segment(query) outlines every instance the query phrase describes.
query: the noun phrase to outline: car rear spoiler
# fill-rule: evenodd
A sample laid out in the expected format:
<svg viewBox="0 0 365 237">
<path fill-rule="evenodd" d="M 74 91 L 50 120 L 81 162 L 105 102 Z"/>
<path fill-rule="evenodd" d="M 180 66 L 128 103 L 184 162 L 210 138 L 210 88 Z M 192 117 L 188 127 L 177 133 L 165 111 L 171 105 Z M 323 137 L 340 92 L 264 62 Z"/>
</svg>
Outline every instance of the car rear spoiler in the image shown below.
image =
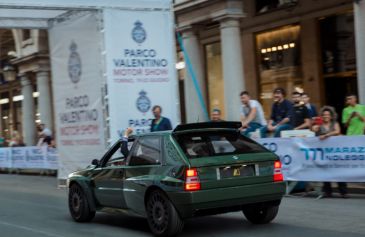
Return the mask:
<svg viewBox="0 0 365 237">
<path fill-rule="evenodd" d="M 173 131 L 173 133 L 178 132 L 186 131 L 189 130 L 208 129 L 212 129 L 216 128 L 221 129 L 237 129 L 241 127 L 242 126 L 241 122 L 229 122 L 223 121 L 225 122 L 207 122 L 197 123 L 193 123 L 178 125 Z"/>
</svg>

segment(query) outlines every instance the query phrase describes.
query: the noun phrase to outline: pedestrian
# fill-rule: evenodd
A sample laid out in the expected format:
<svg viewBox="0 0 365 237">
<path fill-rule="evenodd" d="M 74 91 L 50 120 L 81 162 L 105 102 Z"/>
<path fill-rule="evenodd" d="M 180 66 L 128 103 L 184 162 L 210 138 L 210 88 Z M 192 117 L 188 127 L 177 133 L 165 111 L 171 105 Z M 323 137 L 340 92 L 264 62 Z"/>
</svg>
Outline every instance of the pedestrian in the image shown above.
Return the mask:
<svg viewBox="0 0 365 237">
<path fill-rule="evenodd" d="M 266 137 L 267 132 L 272 132 L 274 133 L 274 137 L 280 137 L 281 130 L 282 131 L 287 130 L 291 130 L 292 128 L 289 117 L 293 106 L 291 102 L 285 99 L 285 90 L 282 88 L 276 88 L 273 92 L 274 102 L 272 106 L 271 112 L 271 116 L 267 126 L 262 127 L 261 130 L 262 137 Z"/>
<path fill-rule="evenodd" d="M 38 135 L 39 139 L 37 145 L 38 146 L 47 145 L 47 146 L 51 145 L 52 141 L 52 131 L 48 128 L 45 126 L 46 125 L 42 123 L 37 126 L 38 131 Z"/>
<path fill-rule="evenodd" d="M 241 121 L 242 125 L 240 129 L 242 134 L 246 136 L 249 136 L 251 132 L 253 132 L 267 125 L 262 107 L 260 103 L 256 100 L 251 99 L 249 92 L 245 91 L 244 91 L 240 93 L 240 99 L 242 104 L 241 111 Z"/>
<path fill-rule="evenodd" d="M 172 130 L 172 126 L 170 121 L 168 118 L 164 117 L 161 116 L 162 110 L 161 106 L 157 105 L 155 105 L 154 107 L 153 105 L 152 111 L 155 118 L 152 120 L 151 127 L 151 132 L 159 131 Z"/>
<path fill-rule="evenodd" d="M 211 115 L 211 122 L 220 122 L 225 121 L 221 119 L 221 110 L 220 110 L 216 108 L 217 109 L 213 109 Z"/>
<path fill-rule="evenodd" d="M 0 135 L 0 147 L 4 147 L 5 145 L 6 140 L 5 139 L 4 137 Z"/>
<path fill-rule="evenodd" d="M 18 131 L 13 131 L 11 136 L 11 140 L 9 142 L 9 147 L 20 147 L 25 146 L 25 145 L 21 136 Z"/>
<path fill-rule="evenodd" d="M 320 113 L 320 122 L 312 126 L 312 129 L 319 138 L 321 140 L 327 139 L 328 137 L 340 135 L 341 133 L 340 125 L 337 121 L 337 115 L 334 108 L 329 106 L 325 106 L 321 108 Z M 322 187 L 323 195 L 320 196 L 322 197 L 332 197 L 332 190 L 331 183 L 329 182 L 324 182 Z M 344 182 L 338 182 L 338 188 L 340 193 L 343 198 L 347 198 L 347 184 Z"/>
<path fill-rule="evenodd" d="M 346 135 L 352 136 L 353 135 L 362 135 L 364 134 L 365 122 L 365 106 L 357 103 L 357 96 L 354 94 L 349 94 L 346 98 L 346 102 L 348 106 L 343 110 L 342 117 L 342 122 L 344 125 L 346 129 Z"/>
<path fill-rule="evenodd" d="M 290 118 L 289 123 L 290 121 L 291 127 L 295 130 L 306 129 L 310 129 L 311 123 L 309 112 L 307 108 L 304 104 L 301 103 L 301 95 L 300 93 L 296 91 L 292 93 L 292 99 L 293 105 L 292 109 L 290 113 Z"/>
<path fill-rule="evenodd" d="M 318 116 L 317 110 L 315 105 L 311 104 L 310 102 L 310 98 L 308 94 L 306 93 L 302 93 L 301 97 L 302 101 L 307 108 L 308 110 L 309 116 L 312 120 L 313 119 Z"/>
</svg>

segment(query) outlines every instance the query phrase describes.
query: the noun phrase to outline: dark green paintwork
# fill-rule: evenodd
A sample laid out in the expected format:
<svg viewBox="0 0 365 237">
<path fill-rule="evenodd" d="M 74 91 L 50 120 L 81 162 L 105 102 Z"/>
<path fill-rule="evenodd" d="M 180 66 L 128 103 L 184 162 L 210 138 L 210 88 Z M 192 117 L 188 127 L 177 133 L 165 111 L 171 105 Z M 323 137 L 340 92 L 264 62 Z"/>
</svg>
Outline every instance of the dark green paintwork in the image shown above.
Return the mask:
<svg viewBox="0 0 365 237">
<path fill-rule="evenodd" d="M 271 152 L 237 155 L 238 159 L 232 159 L 232 155 L 201 158 L 197 159 L 188 159 L 183 152 L 174 138 L 173 132 L 169 131 L 136 136 L 136 140 L 144 136 L 161 136 L 162 164 L 157 165 L 131 166 L 126 165 L 122 166 L 105 167 L 89 166 L 87 169 L 70 174 L 68 180 L 68 186 L 76 182 L 83 188 L 90 203 L 92 210 L 119 210 L 133 214 L 145 216 L 145 200 L 151 190 L 159 189 L 165 192 L 183 218 L 188 218 L 194 216 L 197 210 L 220 208 L 266 201 L 281 200 L 285 190 L 285 182 L 273 183 L 273 162 L 279 158 Z M 243 164 L 250 165 L 258 165 L 259 176 L 218 179 L 217 171 L 220 167 Z M 190 192 L 184 191 L 184 180 L 185 170 L 192 167 L 197 167 L 202 188 L 200 191 Z"/>
</svg>

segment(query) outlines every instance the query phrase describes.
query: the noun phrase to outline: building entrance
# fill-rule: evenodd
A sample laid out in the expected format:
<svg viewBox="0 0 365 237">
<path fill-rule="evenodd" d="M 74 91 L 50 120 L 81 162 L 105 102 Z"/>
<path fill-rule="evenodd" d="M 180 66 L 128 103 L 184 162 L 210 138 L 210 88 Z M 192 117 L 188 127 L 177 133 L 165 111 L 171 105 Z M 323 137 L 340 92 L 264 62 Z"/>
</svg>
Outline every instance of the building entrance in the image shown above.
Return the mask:
<svg viewBox="0 0 365 237">
<path fill-rule="evenodd" d="M 326 104 L 335 107 L 336 111 L 338 114 L 338 121 L 341 123 L 341 119 L 343 109 L 346 107 L 345 100 L 346 96 L 350 93 L 355 93 L 356 95 L 357 89 L 357 81 L 356 76 L 352 76 L 350 77 L 331 77 L 325 78 L 325 98 Z M 342 132 L 345 132 L 343 125 L 341 124 L 341 126 Z"/>
</svg>

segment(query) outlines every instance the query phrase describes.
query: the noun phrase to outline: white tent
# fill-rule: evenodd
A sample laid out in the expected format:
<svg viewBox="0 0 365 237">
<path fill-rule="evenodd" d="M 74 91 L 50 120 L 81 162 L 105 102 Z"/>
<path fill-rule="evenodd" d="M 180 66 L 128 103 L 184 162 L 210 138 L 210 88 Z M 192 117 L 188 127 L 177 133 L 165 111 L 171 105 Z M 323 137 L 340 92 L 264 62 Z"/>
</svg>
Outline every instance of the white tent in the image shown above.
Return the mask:
<svg viewBox="0 0 365 237">
<path fill-rule="evenodd" d="M 0 3 L 0 28 L 29 28 L 46 29 L 49 27 L 48 20 L 53 19 L 62 18 L 73 12 L 78 11 L 90 10 L 115 9 L 154 10 L 171 10 L 171 0 L 95 0 L 91 1 L 83 0 L 6 0 L 8 1 L 2 0 Z"/>
<path fill-rule="evenodd" d="M 179 122 L 178 107 L 178 94 L 175 70 L 174 25 L 171 0 L 18 0 L 0 0 L 0 28 L 48 29 L 52 70 L 52 80 L 57 146 L 60 154 L 59 179 L 65 179 L 68 173 L 80 168 L 84 168 L 93 158 L 100 158 L 107 146 L 118 138 L 118 130 L 132 126 L 138 132 L 143 132 L 149 129 L 149 122 L 152 115 L 150 110 L 153 105 L 160 104 L 174 125 Z"/>
</svg>

